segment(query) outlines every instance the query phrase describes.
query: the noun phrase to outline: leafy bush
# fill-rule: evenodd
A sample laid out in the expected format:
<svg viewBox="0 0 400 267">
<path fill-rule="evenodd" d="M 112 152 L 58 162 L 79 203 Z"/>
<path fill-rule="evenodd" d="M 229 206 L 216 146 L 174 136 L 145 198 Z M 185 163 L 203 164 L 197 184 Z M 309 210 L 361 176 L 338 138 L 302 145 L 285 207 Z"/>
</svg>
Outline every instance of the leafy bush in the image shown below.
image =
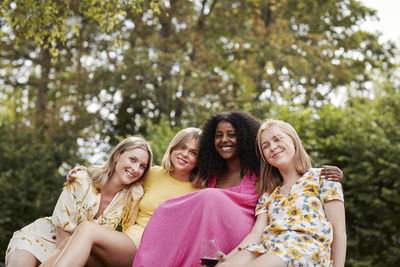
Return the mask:
<svg viewBox="0 0 400 267">
<path fill-rule="evenodd" d="M 1 253 L 0 257 L 4 258 L 6 248 L 12 233 L 38 218 L 51 215 L 65 179 L 60 173 L 60 169 L 62 165 L 71 160 L 72 156 L 71 151 L 77 150 L 68 145 L 68 140 L 64 143 L 58 143 L 39 135 L 28 127 L 19 125 L 6 125 L 2 124 L 0 128 L 0 212 L 0 249 Z"/>
</svg>

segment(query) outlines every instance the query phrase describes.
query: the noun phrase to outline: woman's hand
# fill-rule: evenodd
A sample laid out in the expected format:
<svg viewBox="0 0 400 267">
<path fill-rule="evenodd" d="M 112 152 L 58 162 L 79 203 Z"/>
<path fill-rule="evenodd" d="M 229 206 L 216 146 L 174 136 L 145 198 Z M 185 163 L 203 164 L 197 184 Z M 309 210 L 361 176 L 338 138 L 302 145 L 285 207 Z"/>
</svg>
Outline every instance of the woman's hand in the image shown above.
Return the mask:
<svg viewBox="0 0 400 267">
<path fill-rule="evenodd" d="M 324 178 L 337 182 L 341 182 L 343 178 L 343 173 L 341 169 L 335 166 L 327 165 L 323 165 L 322 168 L 320 176 L 323 180 Z"/>
<path fill-rule="evenodd" d="M 221 251 L 217 251 L 218 263 L 224 262 L 227 258 L 225 254 Z M 207 266 L 205 265 L 203 265 L 202 261 L 200 259 L 199 264 L 203 266 Z"/>
<path fill-rule="evenodd" d="M 217 254 L 218 259 L 218 263 L 219 263 L 223 262 L 227 260 L 227 256 L 221 251 L 218 251 Z"/>
</svg>

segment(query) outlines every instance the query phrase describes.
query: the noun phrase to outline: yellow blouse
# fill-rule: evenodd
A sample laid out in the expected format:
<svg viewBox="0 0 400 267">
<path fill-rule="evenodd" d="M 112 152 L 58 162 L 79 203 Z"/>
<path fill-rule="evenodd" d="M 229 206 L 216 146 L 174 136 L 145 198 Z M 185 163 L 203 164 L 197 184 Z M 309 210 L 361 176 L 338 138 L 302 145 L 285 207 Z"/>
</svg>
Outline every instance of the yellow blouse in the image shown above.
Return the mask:
<svg viewBox="0 0 400 267">
<path fill-rule="evenodd" d="M 194 187 L 190 182 L 184 182 L 176 179 L 170 176 L 169 173 L 159 166 L 153 166 L 143 185 L 144 191 L 144 195 L 139 205 L 139 213 L 137 217 L 135 225 L 129 228 L 124 232 L 132 238 L 137 248 L 138 247 L 144 230 L 152 215 L 156 208 L 162 203 L 167 200 L 187 194 L 202 189 Z"/>
</svg>

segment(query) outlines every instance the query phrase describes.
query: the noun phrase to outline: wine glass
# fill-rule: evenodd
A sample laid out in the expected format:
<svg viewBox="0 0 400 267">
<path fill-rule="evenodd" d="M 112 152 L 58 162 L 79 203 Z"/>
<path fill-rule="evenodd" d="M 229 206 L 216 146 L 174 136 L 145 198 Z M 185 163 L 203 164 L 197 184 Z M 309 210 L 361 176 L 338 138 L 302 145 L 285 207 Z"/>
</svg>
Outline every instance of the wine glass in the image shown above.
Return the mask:
<svg viewBox="0 0 400 267">
<path fill-rule="evenodd" d="M 215 239 L 202 239 L 201 242 L 201 264 L 204 266 L 210 267 L 215 266 L 218 262 L 218 255 L 217 255 L 219 250 L 218 241 Z"/>
</svg>

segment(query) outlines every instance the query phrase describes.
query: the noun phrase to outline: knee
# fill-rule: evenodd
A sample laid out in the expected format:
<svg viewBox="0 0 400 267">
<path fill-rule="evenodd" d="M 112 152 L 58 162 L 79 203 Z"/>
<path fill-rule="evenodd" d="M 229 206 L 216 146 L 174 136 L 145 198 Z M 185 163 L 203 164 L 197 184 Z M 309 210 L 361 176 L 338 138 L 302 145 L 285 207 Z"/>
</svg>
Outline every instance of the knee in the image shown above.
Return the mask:
<svg viewBox="0 0 400 267">
<path fill-rule="evenodd" d="M 231 262 L 227 261 L 220 263 L 217 264 L 217 267 L 240 267 L 240 265 L 237 265 Z"/>
<path fill-rule="evenodd" d="M 17 249 L 17 250 L 11 253 L 6 259 L 6 266 L 10 267 L 19 266 L 36 266 L 40 265 L 38 260 L 34 255 L 27 251 Z"/>
</svg>

